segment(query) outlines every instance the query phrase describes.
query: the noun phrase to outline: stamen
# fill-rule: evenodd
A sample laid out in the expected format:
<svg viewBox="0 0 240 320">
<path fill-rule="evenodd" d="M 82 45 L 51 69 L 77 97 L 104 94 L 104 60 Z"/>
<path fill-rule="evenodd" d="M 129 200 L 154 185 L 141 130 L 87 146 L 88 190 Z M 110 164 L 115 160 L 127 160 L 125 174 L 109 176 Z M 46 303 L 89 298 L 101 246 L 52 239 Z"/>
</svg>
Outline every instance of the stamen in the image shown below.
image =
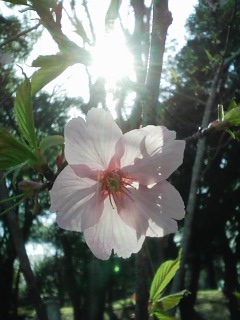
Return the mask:
<svg viewBox="0 0 240 320">
<path fill-rule="evenodd" d="M 131 181 L 132 183 L 133 179 L 127 176 L 124 172 L 119 169 L 114 169 L 116 170 L 108 171 L 109 170 L 99 172 L 98 179 L 100 186 L 100 191 L 104 199 L 107 195 L 109 197 L 110 203 L 113 209 L 114 209 L 114 205 L 113 201 L 115 204 L 121 200 L 122 203 L 122 199 L 121 196 L 124 195 L 128 197 L 133 201 L 129 187 L 136 189 L 136 188 L 132 186 Z"/>
</svg>

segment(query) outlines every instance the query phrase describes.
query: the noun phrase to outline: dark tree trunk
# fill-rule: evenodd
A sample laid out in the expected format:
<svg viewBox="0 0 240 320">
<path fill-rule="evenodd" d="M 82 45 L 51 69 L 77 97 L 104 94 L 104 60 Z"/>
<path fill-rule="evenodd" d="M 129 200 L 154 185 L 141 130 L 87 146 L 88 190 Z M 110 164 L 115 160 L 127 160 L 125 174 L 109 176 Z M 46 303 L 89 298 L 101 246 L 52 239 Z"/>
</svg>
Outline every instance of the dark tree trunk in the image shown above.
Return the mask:
<svg viewBox="0 0 240 320">
<path fill-rule="evenodd" d="M 198 257 L 195 257 L 192 262 L 190 268 L 192 272 L 191 273 L 191 278 L 189 286 L 189 290 L 191 294 L 187 296 L 181 301 L 180 308 L 181 314 L 181 318 L 185 320 L 191 320 L 196 318 L 196 313 L 194 309 L 194 305 L 195 305 L 199 279 L 201 267 L 200 266 L 200 261 Z"/>
<path fill-rule="evenodd" d="M 28 290 L 37 314 L 39 320 L 48 320 L 46 312 L 45 307 L 40 297 L 40 295 L 36 281 L 30 265 L 30 262 L 27 255 L 25 247 L 24 242 L 23 236 L 18 222 L 18 218 L 14 208 L 14 210 L 9 211 L 6 215 L 6 219 L 10 231 L 20 264 L 20 268 L 27 284 Z M 4 199 L 8 198 L 8 191 L 3 179 L 3 175 L 0 173 L 0 187 L 1 193 Z"/>
<path fill-rule="evenodd" d="M 149 289 L 149 269 L 148 258 L 146 250 L 146 246 L 143 246 L 143 247 L 136 257 L 136 302 L 135 319 L 138 320 L 146 320 L 149 318 L 148 311 Z"/>
<path fill-rule="evenodd" d="M 12 257 L 8 257 L 4 262 L 4 257 L 1 257 L 0 264 L 0 320 L 11 320 L 15 319 L 15 314 L 14 310 L 16 309 L 16 299 L 14 299 L 13 292 L 13 275 L 14 271 L 13 264 L 15 260 L 15 257 L 11 258 Z"/>
<path fill-rule="evenodd" d="M 93 257 L 89 265 L 89 269 L 88 276 L 89 282 L 87 296 L 84 307 L 84 319 L 93 320 L 104 320 L 104 315 L 107 289 L 110 277 L 109 276 L 109 262 L 99 260 Z"/>
<path fill-rule="evenodd" d="M 237 270 L 237 260 L 235 256 L 229 247 L 229 244 L 227 239 L 225 235 L 224 236 L 223 257 L 225 265 L 225 274 L 224 281 L 225 279 L 224 292 L 225 294 L 229 300 L 229 307 L 231 318 L 231 320 L 239 320 L 240 318 L 240 311 L 237 299 L 234 294 L 235 291 L 239 291 L 238 277 Z"/>
<path fill-rule="evenodd" d="M 74 320 L 80 320 L 82 316 L 81 307 L 81 301 L 80 292 L 78 288 L 76 279 L 75 278 L 75 274 L 72 259 L 71 247 L 68 239 L 66 234 L 62 231 L 61 237 L 61 241 L 64 253 L 64 260 L 65 274 L 67 289 L 68 289 L 69 297 L 71 301 L 74 313 Z"/>
</svg>

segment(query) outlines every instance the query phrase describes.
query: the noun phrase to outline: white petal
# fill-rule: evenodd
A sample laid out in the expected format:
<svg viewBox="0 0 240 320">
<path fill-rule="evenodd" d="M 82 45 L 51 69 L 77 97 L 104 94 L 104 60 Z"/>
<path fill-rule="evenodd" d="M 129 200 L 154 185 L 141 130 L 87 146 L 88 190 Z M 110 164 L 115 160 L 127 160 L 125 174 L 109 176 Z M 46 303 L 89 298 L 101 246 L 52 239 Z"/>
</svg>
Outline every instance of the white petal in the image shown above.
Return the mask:
<svg viewBox="0 0 240 320">
<path fill-rule="evenodd" d="M 125 151 L 124 154 L 121 159 L 121 167 L 124 167 L 133 164 L 135 159 L 138 158 L 142 158 L 142 155 L 140 147 L 141 143 L 144 139 L 146 135 L 146 133 L 145 132 L 140 130 L 141 129 L 135 129 L 124 134 L 122 139 L 125 147 Z"/>
<path fill-rule="evenodd" d="M 146 148 L 149 155 L 153 155 L 156 152 L 165 144 L 175 140 L 176 136 L 176 132 L 168 130 L 166 127 L 162 126 L 155 126 L 149 125 L 149 126 L 141 128 L 140 130 L 145 133 L 146 138 L 145 143 Z"/>
<path fill-rule="evenodd" d="M 176 231 L 177 229 L 177 224 L 175 220 L 182 219 L 185 213 L 184 209 L 184 205 L 181 197 L 177 190 L 169 183 L 166 181 L 156 185 L 150 189 L 146 187 L 140 186 L 139 190 L 135 190 L 130 194 L 134 202 L 134 205 L 138 211 L 138 221 L 144 221 L 144 219 L 148 219 L 149 227 L 147 233 L 148 236 L 155 236 L 159 237 Z M 131 211 L 129 211 L 129 215 L 131 215 Z M 119 214 L 122 217 L 121 211 Z M 128 221 L 123 217 L 126 222 Z"/>
<path fill-rule="evenodd" d="M 148 227 L 148 216 L 146 217 L 143 213 L 142 215 L 142 211 L 148 211 L 148 209 L 146 205 L 145 199 L 139 201 L 139 197 L 138 196 L 139 190 L 136 190 L 132 188 L 129 188 L 129 194 L 127 195 L 123 195 L 117 199 L 117 203 L 118 214 L 127 225 L 136 230 L 137 233 L 145 235 Z"/>
<path fill-rule="evenodd" d="M 120 257 L 127 258 L 133 253 L 137 252 L 141 249 L 145 236 L 139 236 L 134 229 L 125 224 L 121 218 L 120 218 L 116 209 L 113 209 L 110 203 L 109 198 L 106 198 L 104 204 L 104 211 L 98 224 L 84 231 L 85 240 L 94 255 L 100 259 L 105 260 L 109 258 L 111 254 L 112 250 Z"/>
<path fill-rule="evenodd" d="M 99 222 L 103 209 L 103 201 L 100 201 L 98 197 L 98 186 L 96 181 L 86 178 L 79 178 L 68 165 L 60 174 L 57 178 L 50 193 L 51 199 L 51 206 L 50 211 L 57 212 L 57 222 L 60 227 L 67 230 L 81 231 L 94 225 Z"/>
<path fill-rule="evenodd" d="M 113 119 L 110 112 L 100 109 L 93 108 L 87 113 L 86 123 L 81 117 L 70 120 L 65 127 L 65 155 L 69 164 L 81 164 L 89 166 L 90 169 L 97 170 L 103 170 L 107 168 L 115 152 L 115 148 L 118 141 L 122 136 L 122 132 Z"/>
<path fill-rule="evenodd" d="M 182 164 L 183 158 L 183 154 L 185 146 L 185 142 L 178 140 L 174 140 L 165 144 L 156 152 L 152 155 L 145 154 L 142 159 L 135 159 L 134 165 L 130 166 L 126 166 L 124 169 L 130 177 L 134 177 L 143 185 L 147 185 L 164 181 Z"/>
<path fill-rule="evenodd" d="M 175 140 L 176 133 L 167 129 L 166 127 L 160 126 L 148 126 L 141 129 L 136 129 L 124 134 L 123 139 L 125 146 L 125 152 L 121 160 L 121 167 L 127 172 L 129 176 L 135 179 L 141 184 L 146 185 L 163 181 L 169 177 L 181 164 L 183 160 L 183 154 L 185 146 L 185 141 Z"/>
<path fill-rule="evenodd" d="M 175 220 L 180 220 L 184 217 L 185 213 L 185 209 L 183 201 L 179 193 L 167 180 L 163 182 L 158 184 L 152 187 L 149 191 L 153 201 L 157 204 L 158 212 L 152 210 L 152 214 L 150 216 L 151 219 L 149 223 L 149 228 L 147 232 L 147 236 L 159 236 L 159 234 L 165 235 L 170 233 L 174 233 L 177 229 L 177 224 Z"/>
</svg>

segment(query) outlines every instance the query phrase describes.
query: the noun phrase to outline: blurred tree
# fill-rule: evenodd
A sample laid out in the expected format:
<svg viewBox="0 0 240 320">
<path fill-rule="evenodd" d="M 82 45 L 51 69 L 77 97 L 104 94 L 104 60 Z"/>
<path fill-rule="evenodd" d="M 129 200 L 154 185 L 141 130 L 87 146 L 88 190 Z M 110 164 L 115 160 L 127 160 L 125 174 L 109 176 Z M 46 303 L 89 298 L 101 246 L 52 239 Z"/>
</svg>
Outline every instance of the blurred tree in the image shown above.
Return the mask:
<svg viewBox="0 0 240 320">
<path fill-rule="evenodd" d="M 239 289 L 239 280 L 237 274 L 238 258 L 239 254 L 235 250 L 236 244 L 232 245 L 237 239 L 227 229 L 234 230 L 239 223 L 239 217 L 236 213 L 239 205 L 238 187 L 239 175 L 238 167 L 232 162 L 238 161 L 240 156 L 236 142 L 232 142 L 229 136 L 224 134 L 201 140 L 196 148 L 194 143 L 190 140 L 187 147 L 184 165 L 181 170 L 185 181 L 182 192 L 186 200 L 188 213 L 183 230 L 183 239 L 182 243 L 185 249 L 182 268 L 174 280 L 174 291 L 184 286 L 184 278 L 185 262 L 189 263 L 190 280 L 185 283 L 192 293 L 182 304 L 183 319 L 194 319 L 194 305 L 200 281 L 200 271 L 205 270 L 209 279 L 209 287 L 216 287 L 220 279 L 224 279 L 224 291 L 229 300 L 229 308 L 231 315 L 231 319 L 239 319 L 239 312 L 233 292 Z M 240 58 L 239 44 L 239 18 L 240 10 L 238 1 L 229 1 L 216 7 L 214 11 L 209 9 L 208 5 L 204 2 L 200 1 L 195 14 L 188 20 L 188 26 L 190 33 L 190 38 L 178 57 L 173 82 L 176 93 L 165 102 L 164 123 L 169 127 L 177 131 L 180 137 L 188 137 L 200 127 L 205 127 L 212 121 L 217 118 L 217 104 L 224 104 L 226 109 L 233 98 L 239 101 L 239 80 L 237 76 Z M 223 274 L 219 275 L 217 264 L 219 260 L 223 262 L 225 270 Z M 178 181 L 181 189 L 181 176 Z M 193 165 L 192 177 L 190 171 Z"/>
</svg>

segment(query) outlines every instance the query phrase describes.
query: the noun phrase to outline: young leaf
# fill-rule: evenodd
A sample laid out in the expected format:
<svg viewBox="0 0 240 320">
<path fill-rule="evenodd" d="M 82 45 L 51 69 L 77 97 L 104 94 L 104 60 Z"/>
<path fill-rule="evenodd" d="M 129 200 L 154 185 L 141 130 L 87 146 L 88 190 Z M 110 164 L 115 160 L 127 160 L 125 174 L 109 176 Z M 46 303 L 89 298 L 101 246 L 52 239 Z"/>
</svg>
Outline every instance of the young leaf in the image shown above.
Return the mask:
<svg viewBox="0 0 240 320">
<path fill-rule="evenodd" d="M 158 300 L 163 291 L 167 285 L 172 279 L 179 268 L 180 264 L 180 251 L 179 254 L 176 260 L 169 260 L 163 263 L 158 269 L 153 279 L 150 290 L 150 299 L 152 300 L 153 304 Z"/>
<path fill-rule="evenodd" d="M 52 135 L 54 136 L 49 136 L 45 138 L 42 139 L 39 146 L 41 150 L 41 153 L 43 153 L 49 148 L 60 145 L 64 143 L 64 138 L 62 136 L 58 135 Z"/>
<path fill-rule="evenodd" d="M 26 78 L 24 82 L 18 87 L 16 96 L 14 104 L 14 108 L 16 117 L 16 119 L 20 132 L 22 135 L 35 150 L 37 147 L 37 137 L 35 132 L 35 128 L 33 114 L 31 96 L 31 86 L 30 82 L 28 78 Z"/>
<path fill-rule="evenodd" d="M 207 54 L 207 57 L 210 62 L 214 59 L 213 58 L 209 51 L 205 49 L 205 51 L 204 49 L 206 56 Z"/>
<path fill-rule="evenodd" d="M 153 313 L 156 318 L 160 320 L 175 320 L 177 319 L 173 316 L 168 315 L 168 314 L 163 311 L 158 311 Z"/>
<path fill-rule="evenodd" d="M 227 112 L 224 117 L 224 120 L 228 121 L 231 126 L 239 126 L 240 124 L 240 107 L 235 107 L 237 108 L 234 108 Z"/>
<path fill-rule="evenodd" d="M 189 291 L 185 290 L 182 291 L 177 293 L 169 295 L 162 298 L 156 303 L 153 306 L 153 312 L 156 310 L 160 311 L 163 310 L 165 311 L 170 309 L 173 308 L 178 305 L 182 298 L 190 293 Z"/>
<path fill-rule="evenodd" d="M 228 110 L 229 111 L 237 107 L 238 106 L 235 100 L 232 100 L 229 105 Z"/>
<path fill-rule="evenodd" d="M 46 85 L 57 77 L 62 73 L 66 70 L 65 69 L 72 65 L 78 62 L 73 55 L 71 58 L 70 55 L 64 54 L 57 54 L 55 55 L 43 56 L 39 56 L 32 64 L 33 67 L 40 67 L 40 69 L 34 73 L 31 80 L 32 88 L 32 94 L 36 93 L 40 90 Z"/>
<path fill-rule="evenodd" d="M 28 147 L 20 142 L 6 130 L 2 128 L 0 128 L 0 170 L 2 170 L 17 166 L 23 163 L 26 163 L 26 165 L 31 162 L 37 161 L 34 155 Z"/>
</svg>

